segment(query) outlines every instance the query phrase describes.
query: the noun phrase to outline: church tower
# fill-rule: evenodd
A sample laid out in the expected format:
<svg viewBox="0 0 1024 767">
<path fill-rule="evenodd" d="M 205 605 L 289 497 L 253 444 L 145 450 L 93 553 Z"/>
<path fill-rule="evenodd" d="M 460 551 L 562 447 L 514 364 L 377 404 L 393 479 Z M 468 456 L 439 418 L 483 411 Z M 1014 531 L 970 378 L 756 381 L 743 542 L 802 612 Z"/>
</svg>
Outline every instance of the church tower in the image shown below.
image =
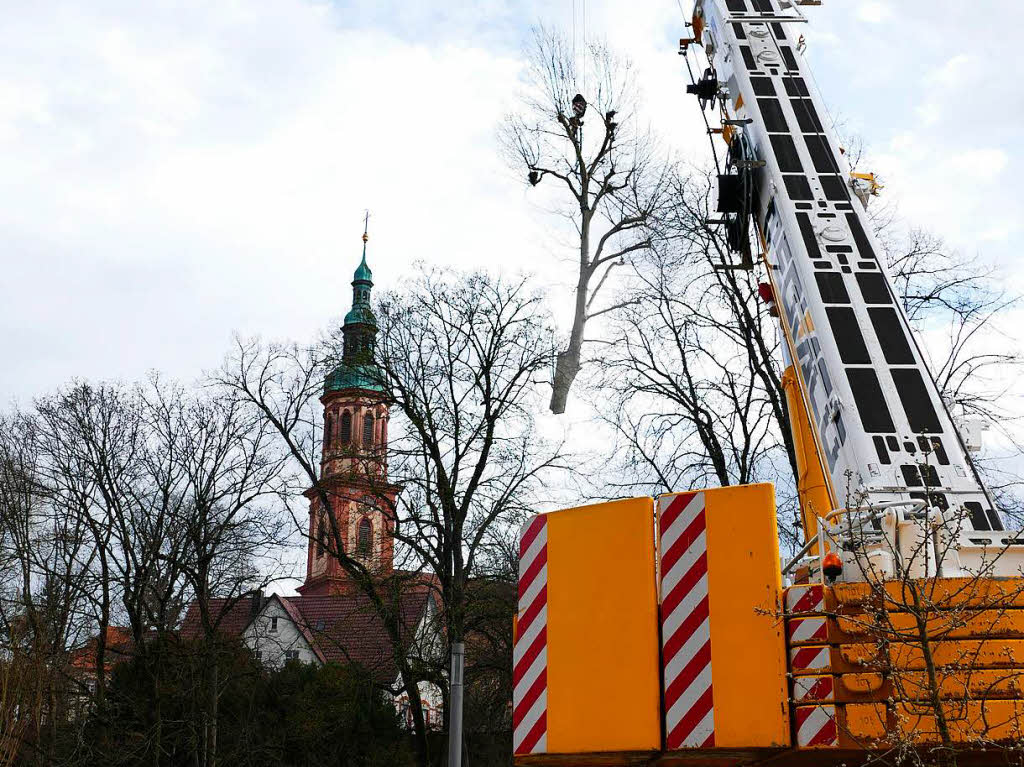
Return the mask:
<svg viewBox="0 0 1024 767">
<path fill-rule="evenodd" d="M 382 576 L 393 571 L 393 518 L 398 488 L 388 483 L 386 456 L 389 414 L 372 358 L 378 327 L 371 307 L 372 273 L 365 260 L 368 235 L 364 230 L 362 259 L 352 281 L 352 307 L 344 319 L 342 362 L 326 376 L 321 402 L 324 408 L 321 472 L 338 525 L 345 553 L 365 563 L 370 570 Z M 344 593 L 355 587 L 335 557 L 329 553 L 330 522 L 321 505 L 319 494 L 311 490 L 306 492 L 310 507 L 306 581 L 298 590 L 304 596 Z"/>
</svg>

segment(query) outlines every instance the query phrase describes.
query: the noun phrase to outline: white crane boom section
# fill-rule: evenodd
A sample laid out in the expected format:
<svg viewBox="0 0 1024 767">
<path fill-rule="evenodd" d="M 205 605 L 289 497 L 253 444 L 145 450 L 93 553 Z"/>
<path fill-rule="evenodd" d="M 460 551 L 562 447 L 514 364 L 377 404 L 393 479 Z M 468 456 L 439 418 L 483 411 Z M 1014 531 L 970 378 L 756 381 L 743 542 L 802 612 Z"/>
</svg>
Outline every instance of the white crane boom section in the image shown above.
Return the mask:
<svg viewBox="0 0 1024 767">
<path fill-rule="evenodd" d="M 726 136 L 732 135 L 730 158 L 734 198 L 747 184 L 747 206 L 761 238 L 789 351 L 794 358 L 827 478 L 836 507 L 876 507 L 898 501 L 920 500 L 924 511 L 906 513 L 893 521 L 921 528 L 938 527 L 953 554 L 940 573 L 977 572 L 979 563 L 1014 550 L 1000 570 L 1021 566 L 1014 539 L 1003 532 L 1003 523 L 972 464 L 914 338 L 906 314 L 888 274 L 882 250 L 854 188 L 856 184 L 797 45 L 806 21 L 789 0 L 696 0 L 695 31 L 712 64 L 704 83 L 714 83 L 714 95 L 721 100 Z"/>
</svg>

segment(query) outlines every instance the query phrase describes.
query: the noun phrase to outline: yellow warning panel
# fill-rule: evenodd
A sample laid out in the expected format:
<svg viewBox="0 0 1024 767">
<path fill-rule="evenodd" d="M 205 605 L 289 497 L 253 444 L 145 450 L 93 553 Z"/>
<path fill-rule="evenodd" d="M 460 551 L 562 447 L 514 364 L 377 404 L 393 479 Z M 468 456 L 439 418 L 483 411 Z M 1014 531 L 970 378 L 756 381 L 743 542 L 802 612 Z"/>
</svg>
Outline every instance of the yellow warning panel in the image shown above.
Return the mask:
<svg viewBox="0 0 1024 767">
<path fill-rule="evenodd" d="M 654 504 L 651 498 L 638 498 L 564 510 L 545 515 L 547 523 L 547 754 L 558 754 L 656 751 L 660 747 L 658 633 L 654 540 Z"/>
<path fill-rule="evenodd" d="M 665 731 L 667 751 L 711 751 L 715 749 L 771 749 L 791 745 L 784 624 L 781 615 L 781 580 L 773 486 L 764 484 L 659 496 L 659 562 Z"/>
<path fill-rule="evenodd" d="M 706 490 L 708 521 L 708 578 L 711 614 L 711 640 L 716 722 L 716 746 L 789 746 L 790 734 L 785 640 L 781 609 L 782 589 L 774 490 L 771 483 Z"/>
</svg>

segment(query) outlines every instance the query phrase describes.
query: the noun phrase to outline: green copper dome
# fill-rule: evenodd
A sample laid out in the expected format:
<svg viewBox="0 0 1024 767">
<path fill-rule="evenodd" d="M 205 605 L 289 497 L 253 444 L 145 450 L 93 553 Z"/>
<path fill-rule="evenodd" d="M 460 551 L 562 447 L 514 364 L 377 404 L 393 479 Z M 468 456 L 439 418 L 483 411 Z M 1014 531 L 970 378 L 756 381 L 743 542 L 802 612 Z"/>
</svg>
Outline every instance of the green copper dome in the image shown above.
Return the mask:
<svg viewBox="0 0 1024 767">
<path fill-rule="evenodd" d="M 368 282 L 372 287 L 372 272 L 366 262 L 365 248 L 362 260 L 354 274 L 353 282 Z"/>
<path fill-rule="evenodd" d="M 374 315 L 369 306 L 359 306 L 355 306 L 346 314 L 344 324 L 346 326 L 354 324 L 364 324 L 371 325 L 376 329 L 376 320 Z"/>
<path fill-rule="evenodd" d="M 377 329 L 377 323 L 371 307 L 372 273 L 366 261 L 366 244 L 368 237 L 364 232 L 362 260 L 354 274 L 352 307 L 345 317 L 343 328 L 344 344 L 342 363 L 326 376 L 324 386 L 325 393 L 347 389 L 360 389 L 383 393 L 377 371 L 373 363 L 373 352 Z"/>
<path fill-rule="evenodd" d="M 355 388 L 379 392 L 384 391 L 379 382 L 373 365 L 351 365 L 343 363 L 328 374 L 325 380 L 325 392 L 337 391 L 345 389 Z"/>
</svg>

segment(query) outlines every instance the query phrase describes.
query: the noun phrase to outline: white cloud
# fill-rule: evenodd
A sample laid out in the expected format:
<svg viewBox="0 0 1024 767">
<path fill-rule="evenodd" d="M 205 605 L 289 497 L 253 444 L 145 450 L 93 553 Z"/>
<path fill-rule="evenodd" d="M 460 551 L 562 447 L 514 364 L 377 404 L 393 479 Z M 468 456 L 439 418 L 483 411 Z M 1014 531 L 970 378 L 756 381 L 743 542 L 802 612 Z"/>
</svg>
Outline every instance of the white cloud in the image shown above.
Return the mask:
<svg viewBox="0 0 1024 767">
<path fill-rule="evenodd" d="M 949 59 L 939 68 L 933 71 L 929 76 L 930 81 L 942 86 L 951 87 L 959 87 L 968 83 L 974 76 L 980 74 L 978 59 L 962 52 Z"/>
<path fill-rule="evenodd" d="M 304 338 L 345 309 L 364 207 L 372 208 L 370 259 L 382 287 L 397 285 L 411 261 L 533 270 L 560 287 L 570 284 L 559 248 L 535 199 L 495 156 L 494 129 L 518 88 L 517 42 L 536 19 L 570 26 L 570 9 L 528 0 L 454 0 L 441 6 L 402 3 L 265 0 L 259 3 L 102 0 L 88 3 L 54 0 L 12 6 L 0 27 L 0 258 L 9 290 L 0 304 L 0 332 L 7 341 L 0 377 L 0 398 L 37 393 L 74 376 L 138 378 L 152 366 L 186 378 L 217 362 L 233 331 Z M 987 106 L 998 102 L 1008 123 L 1021 118 L 1013 67 L 990 66 L 980 78 L 978 57 L 949 56 L 948 39 L 985 43 L 987 63 L 1016 60 L 1015 30 L 1023 14 L 1013 9 L 995 32 L 984 18 L 932 15 L 927 0 L 904 0 L 899 13 L 918 20 L 914 47 L 906 39 L 888 2 L 830 3 L 807 11 L 816 78 L 833 112 L 851 116 L 869 143 L 886 148 L 874 165 L 907 216 L 963 245 L 990 236 L 991 255 L 1012 258 L 1008 242 L 995 234 L 1020 230 L 1021 204 L 1011 195 L 994 196 L 991 185 L 1017 172 L 1021 150 L 992 127 Z M 588 28 L 637 59 L 652 125 L 672 148 L 700 161 L 708 145 L 674 47 L 685 31 L 675 0 L 639 7 L 628 0 L 595 0 L 588 9 Z"/>
<path fill-rule="evenodd" d="M 980 181 L 991 181 L 1001 173 L 1007 166 L 1010 159 L 1004 150 L 995 148 L 978 148 L 964 150 L 951 157 L 950 162 L 951 167 L 958 173 Z"/>
<path fill-rule="evenodd" d="M 884 22 L 892 16 L 891 8 L 885 3 L 874 0 L 868 0 L 858 3 L 857 16 L 860 20 L 874 24 L 878 24 Z"/>
</svg>

